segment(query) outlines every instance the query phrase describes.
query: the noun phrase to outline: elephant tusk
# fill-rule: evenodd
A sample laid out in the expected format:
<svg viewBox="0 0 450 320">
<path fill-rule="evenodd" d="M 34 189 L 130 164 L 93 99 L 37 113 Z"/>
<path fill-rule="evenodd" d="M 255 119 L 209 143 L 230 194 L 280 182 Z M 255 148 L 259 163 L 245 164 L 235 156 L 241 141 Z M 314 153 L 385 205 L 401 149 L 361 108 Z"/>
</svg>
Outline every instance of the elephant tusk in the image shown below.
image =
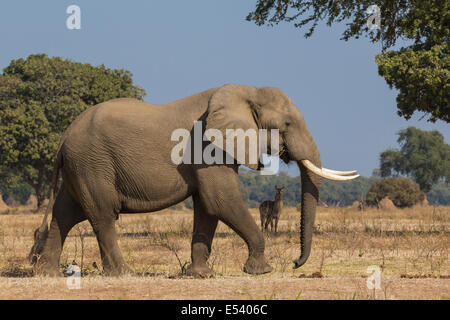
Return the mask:
<svg viewBox="0 0 450 320">
<path fill-rule="evenodd" d="M 337 181 L 346 181 L 354 179 L 360 176 L 359 174 L 347 176 L 344 176 L 331 173 L 328 169 L 324 170 L 321 168 L 316 167 L 313 163 L 308 160 L 301 160 L 302 164 L 306 167 L 311 171 L 320 176 L 327 179 Z"/>
<path fill-rule="evenodd" d="M 357 172 L 356 170 L 350 171 L 341 171 L 333 170 L 325 168 L 322 168 L 322 171 L 326 173 L 330 173 L 336 175 L 343 176 L 347 176 L 357 174 Z"/>
</svg>

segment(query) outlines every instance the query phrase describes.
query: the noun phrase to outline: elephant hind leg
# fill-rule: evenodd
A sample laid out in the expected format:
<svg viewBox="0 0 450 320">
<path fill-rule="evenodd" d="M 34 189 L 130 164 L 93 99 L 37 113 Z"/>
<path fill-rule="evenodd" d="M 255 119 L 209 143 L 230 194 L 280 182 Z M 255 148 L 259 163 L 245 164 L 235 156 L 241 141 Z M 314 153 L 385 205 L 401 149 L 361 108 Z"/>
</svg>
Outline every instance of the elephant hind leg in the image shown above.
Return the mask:
<svg viewBox="0 0 450 320">
<path fill-rule="evenodd" d="M 208 213 L 205 209 L 198 194 L 193 196 L 194 208 L 194 225 L 193 236 L 191 246 L 191 258 L 192 262 L 186 270 L 186 275 L 210 275 L 215 273 L 206 265 L 211 252 L 211 246 L 218 222 L 218 218 Z"/>
<path fill-rule="evenodd" d="M 115 220 L 112 216 L 107 218 L 105 216 L 103 219 L 94 221 L 90 218 L 89 220 L 96 236 L 98 243 L 101 256 L 104 274 L 110 276 L 116 276 L 133 273 L 126 263 L 123 257 L 118 244 L 118 240 L 115 228 Z"/>
<path fill-rule="evenodd" d="M 105 181 L 97 180 L 95 186 L 89 184 L 84 181 L 80 180 L 75 183 L 74 189 L 77 190 L 79 198 L 83 200 L 81 205 L 96 236 L 102 260 L 103 272 L 106 275 L 116 276 L 133 273 L 126 263 L 123 257 L 118 243 L 118 239 L 115 228 L 115 221 L 118 217 L 117 212 L 119 212 L 117 194 L 114 186 Z"/>
<path fill-rule="evenodd" d="M 37 262 L 34 268 L 35 273 L 41 275 L 46 275 L 55 276 L 60 275 L 59 268 L 59 261 L 61 252 L 67 235 L 74 226 L 80 222 L 86 220 L 86 216 L 81 208 L 70 196 L 62 187 L 56 198 L 52 213 L 52 218 L 48 235 L 42 253 Z"/>
</svg>

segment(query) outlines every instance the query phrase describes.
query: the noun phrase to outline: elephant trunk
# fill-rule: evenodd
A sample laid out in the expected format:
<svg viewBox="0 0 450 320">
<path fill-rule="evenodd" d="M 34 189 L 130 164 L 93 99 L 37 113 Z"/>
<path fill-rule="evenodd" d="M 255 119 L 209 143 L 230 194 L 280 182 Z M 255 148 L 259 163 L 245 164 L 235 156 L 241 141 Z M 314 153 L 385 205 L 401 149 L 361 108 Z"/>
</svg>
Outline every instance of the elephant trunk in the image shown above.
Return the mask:
<svg viewBox="0 0 450 320">
<path fill-rule="evenodd" d="M 294 260 L 294 270 L 306 263 L 311 251 L 312 238 L 317 204 L 319 199 L 319 195 L 321 182 L 321 178 L 305 167 L 301 161 L 297 161 L 301 174 L 301 181 L 302 195 L 300 229 L 300 257 L 296 260 Z M 319 153 L 315 151 L 315 156 L 310 161 L 320 168 L 321 164 Z"/>
</svg>

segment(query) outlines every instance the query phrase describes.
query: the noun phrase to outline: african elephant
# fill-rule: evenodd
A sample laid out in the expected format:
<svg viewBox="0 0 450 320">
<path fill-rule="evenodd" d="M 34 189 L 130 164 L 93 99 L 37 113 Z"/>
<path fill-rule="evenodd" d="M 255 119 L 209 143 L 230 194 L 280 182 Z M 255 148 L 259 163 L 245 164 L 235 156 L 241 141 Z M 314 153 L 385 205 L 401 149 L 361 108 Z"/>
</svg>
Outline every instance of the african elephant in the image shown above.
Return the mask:
<svg viewBox="0 0 450 320">
<path fill-rule="evenodd" d="M 279 157 L 285 162 L 296 161 L 301 171 L 302 195 L 301 226 L 300 230 L 301 250 L 300 258 L 294 261 L 296 268 L 304 264 L 310 255 L 313 228 L 321 181 L 321 177 L 337 180 L 348 180 L 356 177 L 355 172 L 341 172 L 322 168 L 319 152 L 300 111 L 282 90 L 267 87 L 259 88 L 243 85 L 227 84 L 163 105 L 153 105 L 134 99 L 116 99 L 93 106 L 78 116 L 63 134 L 55 160 L 53 183 L 50 202 L 42 224 L 35 232 L 35 242 L 29 256 L 35 263 L 34 270 L 39 274 L 58 275 L 58 263 L 64 240 L 73 226 L 86 219 L 90 222 L 99 244 L 104 273 L 115 275 L 131 272 L 124 259 L 119 248 L 115 228 L 115 221 L 120 214 L 125 214 L 157 211 L 179 203 L 192 195 L 194 206 L 194 223 L 191 247 L 191 263 L 186 270 L 190 275 L 212 273 L 207 264 L 213 238 L 219 220 L 225 223 L 245 241 L 248 247 L 248 257 L 243 270 L 250 274 L 261 274 L 270 272 L 272 268 L 266 261 L 264 255 L 265 245 L 263 235 L 250 214 L 240 194 L 238 178 L 238 167 L 243 164 L 260 171 L 262 164 L 249 164 L 236 161 L 224 164 L 175 164 L 171 158 L 171 153 L 177 142 L 170 138 L 175 129 L 183 128 L 192 131 L 195 120 L 203 123 L 206 129 L 211 128 L 223 131 L 228 128 L 255 129 L 279 129 Z M 52 207 L 52 219 L 48 229 L 47 216 Z M 201 145 L 191 146 L 205 148 L 211 142 L 203 141 Z"/>
</svg>

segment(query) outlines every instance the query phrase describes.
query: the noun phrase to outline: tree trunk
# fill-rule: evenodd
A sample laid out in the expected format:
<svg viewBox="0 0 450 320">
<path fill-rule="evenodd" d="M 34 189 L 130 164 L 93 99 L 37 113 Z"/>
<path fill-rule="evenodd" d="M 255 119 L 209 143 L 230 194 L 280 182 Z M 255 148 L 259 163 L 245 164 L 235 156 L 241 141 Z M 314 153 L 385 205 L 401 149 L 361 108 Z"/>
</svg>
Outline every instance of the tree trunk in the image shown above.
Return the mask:
<svg viewBox="0 0 450 320">
<path fill-rule="evenodd" d="M 46 192 L 45 175 L 45 171 L 44 169 L 40 169 L 38 175 L 38 179 L 32 184 L 31 185 L 35 191 L 37 201 L 37 205 L 36 212 L 40 211 L 40 209 L 41 209 L 45 199 L 46 199 Z"/>
<path fill-rule="evenodd" d="M 45 175 L 44 170 L 40 170 L 39 172 L 38 183 L 36 190 L 35 188 L 37 200 L 37 210 L 38 212 L 41 208 L 44 201 L 46 197 L 45 190 Z"/>
</svg>

